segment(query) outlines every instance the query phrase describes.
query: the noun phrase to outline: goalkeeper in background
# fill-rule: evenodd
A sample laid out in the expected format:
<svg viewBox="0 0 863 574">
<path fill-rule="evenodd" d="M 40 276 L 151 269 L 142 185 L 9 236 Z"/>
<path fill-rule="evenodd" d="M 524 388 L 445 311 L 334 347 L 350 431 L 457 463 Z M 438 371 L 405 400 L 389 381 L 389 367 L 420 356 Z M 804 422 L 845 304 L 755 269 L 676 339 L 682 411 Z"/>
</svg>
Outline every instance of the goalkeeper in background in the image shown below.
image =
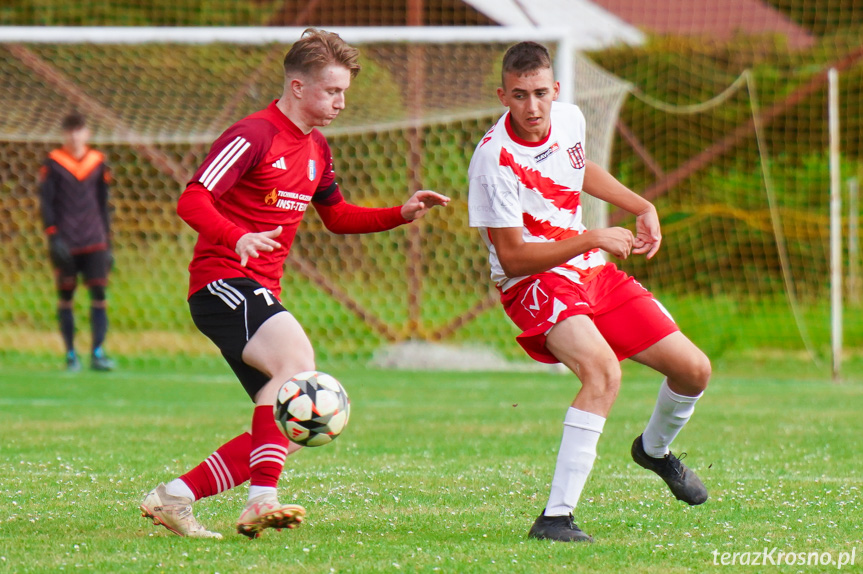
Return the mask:
<svg viewBox="0 0 863 574">
<path fill-rule="evenodd" d="M 266 528 L 292 528 L 302 521 L 306 510 L 295 504 L 280 504 L 277 495 L 277 484 L 287 457 L 302 448 L 286 438 L 273 418 L 278 389 L 295 374 L 316 369 L 312 344 L 297 319 L 287 310 L 306 293 L 292 292 L 282 301 L 280 296 L 284 262 L 308 206 L 313 206 L 329 231 L 342 235 L 385 231 L 423 217 L 434 205 L 446 205 L 450 199 L 427 189 L 415 192 L 404 205 L 385 208 L 360 207 L 346 202 L 336 181 L 330 147 L 318 127 L 329 125 L 345 107 L 345 93 L 359 70 L 358 51 L 333 33 L 308 28 L 287 54 L 284 61 L 284 83 L 281 97 L 262 110 L 235 123 L 220 136 L 179 199 L 177 212 L 199 235 L 190 267 L 189 304 L 192 318 L 199 330 L 214 342 L 254 403 L 250 429 L 225 443 L 195 468 L 166 484 L 160 484 L 146 496 L 140 506 L 143 515 L 181 536 L 221 538 L 221 534 L 205 529 L 192 515 L 192 503 L 250 481 L 247 501 L 236 524 L 237 532 L 254 539 Z"/>
<path fill-rule="evenodd" d="M 509 109 L 479 142 L 469 167 L 469 225 L 478 228 L 489 252 L 492 280 L 497 284 L 505 311 L 522 332 L 516 339 L 537 362 L 565 364 L 579 379 L 582 386 L 564 417 L 562 438 L 547 503 L 529 531 L 529 537 L 569 542 L 592 541 L 573 521 L 572 516 L 596 457 L 598 440 L 621 385 L 620 361 L 628 357 L 665 375 L 654 410 L 643 434 L 635 438 L 630 453 L 637 464 L 660 475 L 677 498 L 693 506 L 705 502 L 709 494 L 697 476 L 669 451 L 669 446 L 692 414 L 696 402 L 707 386 L 711 371 L 709 359 L 681 332 L 665 309 L 639 282 L 605 260 L 602 250 L 623 260 L 633 253 L 654 257 L 661 244 L 660 224 L 654 205 L 626 188 L 605 170 L 585 157 L 585 119 L 577 106 L 556 102 L 559 92 L 547 48 L 534 42 L 522 42 L 511 47 L 504 56 L 498 98 Z M 636 234 L 622 227 L 588 230 L 582 224 L 581 192 L 589 194 L 636 215 Z"/>
<path fill-rule="evenodd" d="M 84 116 L 74 111 L 62 120 L 63 146 L 49 153 L 40 171 L 41 188 L 40 193 L 42 221 L 48 238 L 50 259 L 54 269 L 58 296 L 58 320 L 66 351 L 66 368 L 70 371 L 80 371 L 81 363 L 74 345 L 75 325 L 73 310 L 73 299 L 79 275 L 83 276 L 90 295 L 90 322 L 92 337 L 91 368 L 100 372 L 113 369 L 113 362 L 107 357 L 103 348 L 108 326 L 106 306 L 106 290 L 111 263 L 108 197 L 110 174 L 102 153 L 89 147 L 88 142 L 91 135 Z"/>
</svg>

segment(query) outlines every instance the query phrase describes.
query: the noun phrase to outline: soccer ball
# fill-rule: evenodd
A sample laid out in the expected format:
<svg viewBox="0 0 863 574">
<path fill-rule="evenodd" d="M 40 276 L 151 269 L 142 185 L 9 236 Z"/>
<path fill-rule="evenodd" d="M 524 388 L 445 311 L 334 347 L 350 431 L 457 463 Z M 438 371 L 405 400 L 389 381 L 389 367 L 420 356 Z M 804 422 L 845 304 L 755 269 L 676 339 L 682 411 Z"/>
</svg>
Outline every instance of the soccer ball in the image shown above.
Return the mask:
<svg viewBox="0 0 863 574">
<path fill-rule="evenodd" d="M 290 440 L 300 445 L 310 447 L 321 446 L 334 440 L 344 429 L 349 419 L 350 403 L 347 393 L 341 384 L 333 376 L 317 371 L 307 371 L 295 375 L 280 388 L 274 410 L 274 415 L 281 430 Z"/>
</svg>

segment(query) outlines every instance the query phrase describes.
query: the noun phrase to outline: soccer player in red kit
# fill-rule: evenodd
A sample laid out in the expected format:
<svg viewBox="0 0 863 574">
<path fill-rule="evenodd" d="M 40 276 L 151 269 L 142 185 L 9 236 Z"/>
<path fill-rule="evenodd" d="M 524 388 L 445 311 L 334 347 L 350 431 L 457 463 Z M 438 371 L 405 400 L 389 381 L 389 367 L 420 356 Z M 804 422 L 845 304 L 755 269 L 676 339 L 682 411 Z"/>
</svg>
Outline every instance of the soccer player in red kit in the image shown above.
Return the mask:
<svg viewBox="0 0 863 574">
<path fill-rule="evenodd" d="M 660 475 L 677 498 L 693 506 L 705 502 L 709 493 L 696 475 L 669 451 L 669 446 L 693 413 L 695 404 L 707 385 L 711 372 L 709 359 L 681 332 L 665 309 L 640 283 L 605 260 L 602 250 L 624 260 L 632 253 L 653 257 L 660 247 L 661 235 L 656 208 L 585 157 L 585 119 L 577 106 L 556 102 L 559 92 L 547 48 L 534 42 L 522 42 L 511 47 L 504 55 L 499 99 L 508 110 L 480 141 L 469 166 L 469 218 L 488 248 L 492 280 L 497 284 L 506 313 L 523 332 L 516 339 L 531 357 L 545 363 L 562 363 L 578 377 L 582 386 L 564 417 L 563 433 L 548 500 L 529 532 L 529 537 L 567 542 L 592 541 L 573 521 L 572 516 L 597 454 L 597 444 L 621 383 L 620 361 L 628 357 L 665 375 L 654 411 L 644 431 L 632 444 L 631 454 L 637 464 Z M 583 224 L 580 194 L 585 192 L 636 215 L 636 234 L 622 227 L 587 230 Z"/>
<path fill-rule="evenodd" d="M 234 124 L 218 138 L 178 202 L 178 214 L 199 233 L 190 270 L 189 307 L 196 326 L 216 344 L 255 404 L 250 430 L 225 443 L 201 464 L 167 484 L 159 484 L 141 503 L 142 514 L 181 536 L 222 537 L 206 529 L 193 517 L 191 505 L 196 500 L 222 492 L 250 480 L 249 497 L 236 525 L 238 532 L 255 539 L 264 528 L 293 528 L 302 521 L 306 511 L 300 506 L 278 502 L 276 487 L 287 456 L 302 448 L 288 440 L 278 427 L 272 412 L 279 387 L 294 374 L 315 369 L 313 347 L 298 321 L 282 305 L 279 297 L 283 264 L 307 206 L 314 206 L 327 228 L 334 233 L 367 233 L 387 230 L 424 216 L 434 205 L 445 206 L 450 199 L 427 189 L 418 191 L 403 205 L 389 208 L 363 208 L 346 202 L 336 182 L 329 145 L 316 127 L 329 125 L 345 106 L 345 92 L 360 69 L 357 50 L 333 33 L 308 28 L 284 59 L 285 81 L 282 96 L 266 108 Z"/>
</svg>

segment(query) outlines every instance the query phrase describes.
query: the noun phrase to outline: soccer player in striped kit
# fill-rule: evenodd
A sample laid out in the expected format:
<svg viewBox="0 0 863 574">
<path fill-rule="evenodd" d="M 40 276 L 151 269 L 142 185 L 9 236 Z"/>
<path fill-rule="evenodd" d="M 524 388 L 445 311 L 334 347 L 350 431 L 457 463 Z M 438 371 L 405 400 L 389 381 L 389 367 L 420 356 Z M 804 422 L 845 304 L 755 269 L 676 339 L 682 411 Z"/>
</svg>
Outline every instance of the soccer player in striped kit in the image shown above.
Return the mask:
<svg viewBox="0 0 863 574">
<path fill-rule="evenodd" d="M 707 501 L 707 491 L 697 476 L 669 451 L 669 446 L 690 417 L 712 371 L 708 358 L 682 333 L 662 305 L 636 280 L 606 261 L 602 250 L 624 260 L 632 253 L 653 257 L 661 245 L 660 223 L 654 206 L 622 185 L 604 169 L 585 158 L 585 119 L 577 106 L 556 102 L 559 92 L 547 48 L 534 42 L 522 42 L 511 47 L 504 56 L 499 100 L 509 109 L 479 142 L 469 168 L 469 225 L 477 227 L 488 249 L 492 280 L 497 284 L 505 311 L 522 332 L 516 339 L 533 359 L 546 363 L 563 363 L 580 379 L 581 387 L 565 416 L 563 434 L 546 507 L 531 527 L 529 537 L 569 542 L 592 541 L 573 521 L 572 515 L 595 460 L 599 438 L 621 383 L 620 361 L 628 357 L 665 375 L 655 408 L 643 434 L 634 440 L 631 453 L 636 463 L 660 475 L 677 498 L 693 506 Z M 582 223 L 580 195 L 583 191 L 636 215 L 636 234 L 622 227 L 588 230 Z"/>
<path fill-rule="evenodd" d="M 296 373 L 315 369 L 313 346 L 295 317 L 283 307 L 279 296 L 283 265 L 306 208 L 314 206 L 329 231 L 341 234 L 385 231 L 422 217 L 434 206 L 445 206 L 450 199 L 427 189 L 415 192 L 404 205 L 387 208 L 364 208 L 346 202 L 336 182 L 330 147 L 316 127 L 328 126 L 345 106 L 345 92 L 360 69 L 357 50 L 333 33 L 308 28 L 284 59 L 285 80 L 282 96 L 266 108 L 237 122 L 221 135 L 179 199 L 177 212 L 199 235 L 190 267 L 189 307 L 196 326 L 216 344 L 255 404 L 250 431 L 228 441 L 197 467 L 148 493 L 141 505 L 142 514 L 181 536 L 222 537 L 204 528 L 191 514 L 193 501 L 214 495 L 250 480 L 249 498 L 237 522 L 237 532 L 255 539 L 264 528 L 293 528 L 302 521 L 306 511 L 299 505 L 279 503 L 276 487 L 287 456 L 302 448 L 287 439 L 276 424 L 272 410 L 279 387 Z"/>
</svg>

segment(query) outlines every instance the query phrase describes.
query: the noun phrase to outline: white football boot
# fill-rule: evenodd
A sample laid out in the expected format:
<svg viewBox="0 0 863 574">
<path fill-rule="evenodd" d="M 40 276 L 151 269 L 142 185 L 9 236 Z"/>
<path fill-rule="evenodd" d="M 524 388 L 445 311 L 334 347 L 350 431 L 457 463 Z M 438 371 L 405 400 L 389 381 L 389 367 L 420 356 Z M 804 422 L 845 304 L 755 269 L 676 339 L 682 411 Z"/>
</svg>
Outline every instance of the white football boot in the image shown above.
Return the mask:
<svg viewBox="0 0 863 574">
<path fill-rule="evenodd" d="M 222 534 L 209 531 L 197 521 L 192 512 L 192 499 L 167 493 L 165 483 L 160 483 L 155 489 L 148 493 L 139 507 L 143 517 L 152 519 L 153 524 L 163 526 L 172 532 L 180 536 L 222 539 Z"/>
<path fill-rule="evenodd" d="M 285 528 L 294 529 L 304 520 L 306 512 L 302 506 L 291 504 L 282 505 L 274 494 L 264 493 L 248 501 L 237 523 L 237 532 L 251 538 L 257 538 L 263 529 L 272 528 L 279 530 Z"/>
</svg>

